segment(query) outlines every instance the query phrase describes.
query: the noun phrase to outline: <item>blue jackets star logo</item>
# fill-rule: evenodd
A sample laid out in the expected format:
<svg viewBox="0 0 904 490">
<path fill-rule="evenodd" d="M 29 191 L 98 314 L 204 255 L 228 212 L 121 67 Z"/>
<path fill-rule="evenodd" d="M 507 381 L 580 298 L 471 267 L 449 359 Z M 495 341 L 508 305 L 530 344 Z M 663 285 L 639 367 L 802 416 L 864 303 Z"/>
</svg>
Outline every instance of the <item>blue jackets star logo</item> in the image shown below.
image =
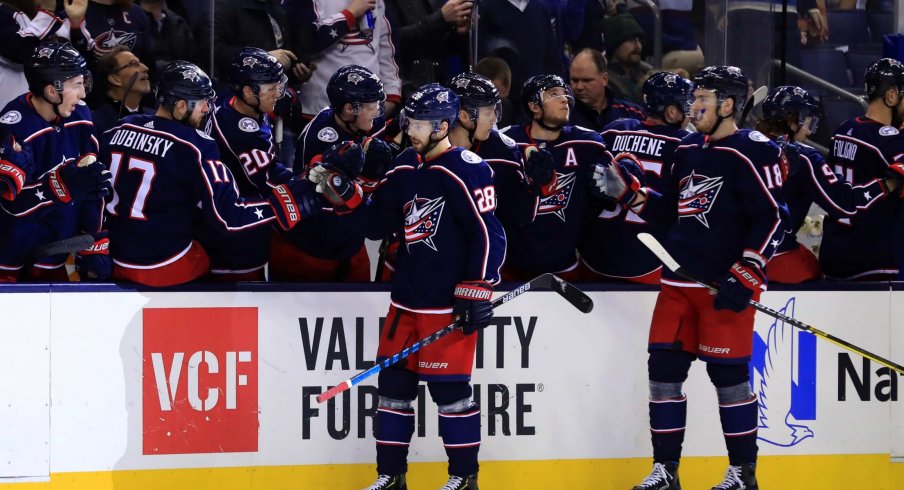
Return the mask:
<svg viewBox="0 0 904 490">
<path fill-rule="evenodd" d="M 553 214 L 564 222 L 566 221 L 565 212 L 569 204 L 573 192 L 576 179 L 576 173 L 559 174 L 555 184 L 555 190 L 550 196 L 540 199 L 537 211 L 537 215 L 546 214 Z"/>
<path fill-rule="evenodd" d="M 711 209 L 717 198 L 723 183 L 721 176 L 711 178 L 704 176 L 696 175 L 694 171 L 689 175 L 681 180 L 678 205 L 678 218 L 693 217 L 709 229 L 707 214 Z"/>
<path fill-rule="evenodd" d="M 435 251 L 437 250 L 433 237 L 438 230 L 445 203 L 443 196 L 434 199 L 418 198 L 416 194 L 404 207 L 405 216 L 404 225 L 404 232 L 406 247 L 421 242 Z"/>
</svg>

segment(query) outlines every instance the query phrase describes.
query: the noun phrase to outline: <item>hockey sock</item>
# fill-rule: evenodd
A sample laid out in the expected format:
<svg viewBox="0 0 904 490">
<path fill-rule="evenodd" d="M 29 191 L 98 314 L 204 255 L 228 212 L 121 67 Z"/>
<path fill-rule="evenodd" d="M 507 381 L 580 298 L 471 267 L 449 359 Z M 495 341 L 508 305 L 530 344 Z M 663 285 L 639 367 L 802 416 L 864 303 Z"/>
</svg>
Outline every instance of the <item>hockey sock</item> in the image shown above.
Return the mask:
<svg viewBox="0 0 904 490">
<path fill-rule="evenodd" d="M 415 424 L 415 411 L 411 408 L 391 408 L 380 406 L 378 409 L 374 428 L 377 448 L 377 474 L 395 475 L 407 473 L 407 458 L 410 442 L 413 435 Z"/>
<path fill-rule="evenodd" d="M 749 400 L 732 404 L 720 404 L 720 417 L 729 457 L 730 464 L 736 466 L 744 464 L 755 463 L 758 450 L 757 446 L 758 400 L 754 394 Z"/>
<path fill-rule="evenodd" d="M 460 411 L 452 412 L 446 412 L 441 409 L 439 415 L 439 433 L 442 438 L 446 453 L 449 459 L 449 466 L 448 471 L 450 475 L 466 476 L 476 474 L 479 468 L 478 455 L 481 440 L 480 421 L 480 410 L 478 405 L 471 401 L 470 406 Z"/>
<path fill-rule="evenodd" d="M 649 404 L 650 410 L 651 435 L 654 454 L 654 461 L 661 462 L 678 462 L 680 459 L 685 432 L 687 408 L 687 400 L 686 395 L 676 399 L 651 401 Z"/>
</svg>

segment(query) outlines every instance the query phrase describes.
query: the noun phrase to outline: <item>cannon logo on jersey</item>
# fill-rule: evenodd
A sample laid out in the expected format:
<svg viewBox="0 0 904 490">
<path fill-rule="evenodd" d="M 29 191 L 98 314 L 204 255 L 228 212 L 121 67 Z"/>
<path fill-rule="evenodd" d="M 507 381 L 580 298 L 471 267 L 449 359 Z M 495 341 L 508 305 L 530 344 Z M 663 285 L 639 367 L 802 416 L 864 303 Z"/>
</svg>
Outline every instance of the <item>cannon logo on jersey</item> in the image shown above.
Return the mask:
<svg viewBox="0 0 904 490">
<path fill-rule="evenodd" d="M 708 221 L 706 216 L 715 202 L 723 183 L 721 176 L 711 178 L 704 176 L 696 175 L 693 171 L 690 175 L 681 180 L 678 205 L 678 218 L 693 217 L 706 227 L 709 228 Z"/>
<path fill-rule="evenodd" d="M 319 131 L 317 135 L 318 139 L 324 142 L 335 142 L 338 138 L 338 134 L 334 128 L 330 127 L 325 127 Z"/>
<path fill-rule="evenodd" d="M 0 118 L 0 123 L 11 125 L 20 122 L 22 118 L 22 116 L 20 112 L 14 110 L 6 113 Z"/>
<path fill-rule="evenodd" d="M 253 119 L 249 117 L 244 117 L 239 121 L 238 125 L 241 131 L 245 132 L 254 133 L 260 129 L 259 124 Z"/>
<path fill-rule="evenodd" d="M 537 212 L 538 215 L 547 214 L 553 214 L 563 221 L 566 221 L 565 212 L 573 192 L 576 179 L 576 173 L 570 173 L 568 174 L 559 174 L 555 184 L 554 193 L 548 197 L 544 198 L 540 200 Z"/>
<path fill-rule="evenodd" d="M 405 236 L 406 246 L 409 247 L 415 243 L 422 242 L 436 252 L 437 249 L 432 239 L 438 229 L 445 203 L 443 197 L 439 197 L 435 199 L 418 198 L 416 194 L 413 199 L 404 206 L 405 216 Z"/>
</svg>

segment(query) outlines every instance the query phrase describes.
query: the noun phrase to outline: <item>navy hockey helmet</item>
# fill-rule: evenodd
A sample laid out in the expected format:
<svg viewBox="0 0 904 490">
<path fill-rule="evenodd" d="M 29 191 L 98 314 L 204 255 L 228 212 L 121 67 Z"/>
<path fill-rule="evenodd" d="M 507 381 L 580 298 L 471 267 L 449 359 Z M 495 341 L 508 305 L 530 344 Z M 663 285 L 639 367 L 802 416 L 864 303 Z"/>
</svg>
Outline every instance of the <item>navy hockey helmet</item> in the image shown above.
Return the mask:
<svg viewBox="0 0 904 490">
<path fill-rule="evenodd" d="M 24 71 L 30 92 L 43 96 L 44 87 L 51 85 L 60 93 L 63 89 L 63 83 L 67 80 L 80 76 L 84 76 L 85 93 L 90 93 L 92 85 L 92 76 L 87 67 L 86 61 L 78 51 L 68 43 L 57 43 L 42 43 L 37 45 L 31 57 L 24 66 Z"/>
<path fill-rule="evenodd" d="M 882 96 L 888 88 L 895 87 L 900 92 L 904 91 L 904 65 L 897 60 L 890 58 L 882 58 L 871 64 L 866 70 L 864 80 L 865 78 L 866 93 L 868 97 Z"/>
<path fill-rule="evenodd" d="M 701 89 L 715 92 L 720 104 L 726 99 L 731 98 L 734 100 L 734 111 L 739 112 L 747 101 L 749 88 L 748 79 L 738 67 L 732 66 L 709 66 L 704 68 L 694 76 L 693 81 L 696 89 Z"/>
<path fill-rule="evenodd" d="M 194 110 L 194 105 L 197 101 L 206 100 L 210 101 L 216 96 L 211 80 L 205 72 L 195 65 L 186 61 L 172 61 L 161 70 L 156 89 L 156 98 L 162 106 L 170 108 L 180 100 L 186 100 L 189 104 L 189 111 Z"/>
<path fill-rule="evenodd" d="M 246 47 L 231 61 L 227 78 L 230 87 L 237 94 L 241 94 L 243 87 L 250 86 L 256 96 L 260 94 L 260 85 L 275 83 L 280 83 L 280 97 L 284 92 L 288 79 L 280 62 L 274 57 L 262 49 L 251 47 Z"/>
<path fill-rule="evenodd" d="M 798 123 L 803 125 L 807 117 L 811 118 L 809 129 L 810 133 L 817 131 L 820 111 L 818 101 L 800 86 L 779 86 L 771 90 L 763 101 L 762 109 L 764 117 L 781 121 L 790 113 L 797 113 Z"/>
<path fill-rule="evenodd" d="M 529 118 L 533 118 L 533 114 L 530 109 L 529 104 L 531 102 L 540 105 L 542 101 L 541 98 L 543 92 L 550 89 L 560 87 L 565 89 L 569 102 L 569 107 L 572 107 L 574 101 L 570 87 L 561 76 L 553 74 L 548 74 L 544 75 L 538 75 L 528 78 L 522 87 L 521 96 L 522 109 Z"/>
<path fill-rule="evenodd" d="M 403 131 L 408 129 L 409 120 L 433 121 L 433 132 L 439 131 L 441 121 L 448 121 L 450 130 L 456 125 L 460 108 L 460 102 L 459 97 L 455 92 L 436 83 L 431 83 L 421 87 L 407 99 L 400 115 L 400 124 Z"/>
<path fill-rule="evenodd" d="M 338 69 L 332 76 L 327 85 L 326 90 L 330 105 L 334 111 L 340 111 L 346 103 L 352 103 L 353 111 L 357 114 L 361 103 L 384 102 L 386 98 L 382 82 L 377 75 L 368 69 L 357 65 L 347 65 Z"/>
<path fill-rule="evenodd" d="M 689 115 L 690 102 L 694 88 L 692 81 L 670 72 L 658 72 L 648 78 L 642 88 L 644 105 L 648 114 L 659 116 L 664 115 L 668 107 L 673 105 L 678 107 L 685 115 Z"/>
</svg>

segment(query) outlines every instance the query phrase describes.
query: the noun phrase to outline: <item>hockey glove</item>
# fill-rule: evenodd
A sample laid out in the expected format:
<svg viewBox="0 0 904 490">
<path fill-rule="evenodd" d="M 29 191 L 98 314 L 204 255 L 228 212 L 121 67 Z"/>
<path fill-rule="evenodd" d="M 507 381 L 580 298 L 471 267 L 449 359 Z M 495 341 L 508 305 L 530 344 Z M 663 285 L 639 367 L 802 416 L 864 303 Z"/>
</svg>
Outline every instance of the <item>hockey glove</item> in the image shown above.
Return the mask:
<svg viewBox="0 0 904 490">
<path fill-rule="evenodd" d="M 17 143 L 12 135 L 11 135 L 0 144 L 0 198 L 12 201 L 21 190 L 28 178 L 35 168 L 30 151 L 23 151 L 22 147 Z"/>
<path fill-rule="evenodd" d="M 93 154 L 89 154 L 82 157 L 77 165 L 71 162 L 56 167 L 42 177 L 42 183 L 50 192 L 50 197 L 55 201 L 65 204 L 74 201 L 100 199 L 112 194 L 112 185 L 111 174 L 102 163 L 98 162 Z"/>
<path fill-rule="evenodd" d="M 357 183 L 323 165 L 317 165 L 308 172 L 307 178 L 316 184 L 316 191 L 322 194 L 330 204 L 336 214 L 345 214 L 351 212 L 363 202 L 364 198 L 363 188 Z"/>
<path fill-rule="evenodd" d="M 630 205 L 645 182 L 642 166 L 635 156 L 627 153 L 622 153 L 616 156 L 608 165 L 594 164 L 593 174 L 591 182 L 591 191 L 594 196 L 601 198 L 614 200 L 619 204 L 625 207 Z"/>
<path fill-rule="evenodd" d="M 365 162 L 365 157 L 361 147 L 357 144 L 352 142 L 344 142 L 332 146 L 322 155 L 321 164 L 349 179 L 355 179 L 363 171 Z"/>
<path fill-rule="evenodd" d="M 268 199 L 281 228 L 287 231 L 293 228 L 302 218 L 316 214 L 322 210 L 321 205 L 316 193 L 314 183 L 295 177 L 286 182 L 273 188 L 273 195 Z"/>
<path fill-rule="evenodd" d="M 714 299 L 714 306 L 716 310 L 725 309 L 740 313 L 746 309 L 755 292 L 766 284 L 766 276 L 762 268 L 753 259 L 745 258 L 732 265 L 728 274 L 718 282 L 719 290 Z"/>
<path fill-rule="evenodd" d="M 530 146 L 525 150 L 524 171 L 527 181 L 529 190 L 532 194 L 544 197 L 552 195 L 555 191 L 556 175 L 556 165 L 552 154 L 547 149 L 540 149 L 535 146 Z"/>
<path fill-rule="evenodd" d="M 493 308 L 491 300 L 493 288 L 488 281 L 465 281 L 456 285 L 454 292 L 455 302 L 453 313 L 458 316 L 458 322 L 464 334 L 469 335 L 488 326 L 493 316 Z"/>
<path fill-rule="evenodd" d="M 393 150 L 388 143 L 378 138 L 366 138 L 363 144 L 365 151 L 365 156 L 364 167 L 358 180 L 366 192 L 372 192 L 384 177 L 392 164 L 394 156 Z"/>
<path fill-rule="evenodd" d="M 77 252 L 75 258 L 75 267 L 81 281 L 85 282 L 92 281 L 106 281 L 111 277 L 112 271 L 112 260 L 109 254 L 109 240 L 107 230 L 92 234 L 96 240 L 92 246 L 84 250 Z"/>
</svg>

